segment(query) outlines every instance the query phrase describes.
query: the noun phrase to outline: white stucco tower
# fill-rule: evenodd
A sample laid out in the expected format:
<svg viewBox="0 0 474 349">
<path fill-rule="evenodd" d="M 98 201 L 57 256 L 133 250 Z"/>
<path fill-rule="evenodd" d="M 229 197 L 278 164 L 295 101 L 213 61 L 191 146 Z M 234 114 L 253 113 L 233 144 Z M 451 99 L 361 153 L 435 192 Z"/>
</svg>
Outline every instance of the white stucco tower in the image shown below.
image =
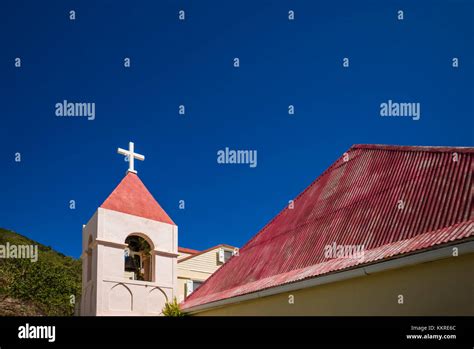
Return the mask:
<svg viewBox="0 0 474 349">
<path fill-rule="evenodd" d="M 160 315 L 166 301 L 171 301 L 177 294 L 177 277 L 176 273 L 178 228 L 149 192 L 134 170 L 132 161 L 131 167 L 121 182 L 97 210 L 82 231 L 82 280 L 81 315 Z M 146 246 L 139 251 L 134 246 Z M 133 159 L 133 143 L 131 149 Z"/>
</svg>

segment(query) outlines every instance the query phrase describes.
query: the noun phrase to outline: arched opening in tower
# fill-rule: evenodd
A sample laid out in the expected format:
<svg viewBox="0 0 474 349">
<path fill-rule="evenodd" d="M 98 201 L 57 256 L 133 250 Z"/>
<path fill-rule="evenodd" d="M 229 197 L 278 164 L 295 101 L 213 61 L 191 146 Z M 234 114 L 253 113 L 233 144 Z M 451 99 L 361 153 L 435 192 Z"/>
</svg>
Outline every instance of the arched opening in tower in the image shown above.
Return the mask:
<svg viewBox="0 0 474 349">
<path fill-rule="evenodd" d="M 127 244 L 124 255 L 124 269 L 125 277 L 129 279 L 143 281 L 152 281 L 153 271 L 153 263 L 152 248 L 150 243 L 146 239 L 141 236 L 135 235 L 131 235 L 126 238 L 125 243 Z"/>
</svg>

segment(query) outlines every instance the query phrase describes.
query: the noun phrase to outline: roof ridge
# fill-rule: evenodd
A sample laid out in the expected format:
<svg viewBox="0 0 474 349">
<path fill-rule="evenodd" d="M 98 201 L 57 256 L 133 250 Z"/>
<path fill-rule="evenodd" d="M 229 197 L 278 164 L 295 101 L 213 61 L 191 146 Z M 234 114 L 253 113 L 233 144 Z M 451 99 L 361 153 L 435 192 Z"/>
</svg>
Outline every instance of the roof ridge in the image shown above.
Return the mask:
<svg viewBox="0 0 474 349">
<path fill-rule="evenodd" d="M 375 150 L 398 151 L 412 151 L 435 152 L 450 152 L 454 151 L 464 153 L 474 153 L 474 147 L 462 146 L 424 146 L 402 145 L 376 144 L 355 144 L 349 149 L 364 149 Z"/>
</svg>

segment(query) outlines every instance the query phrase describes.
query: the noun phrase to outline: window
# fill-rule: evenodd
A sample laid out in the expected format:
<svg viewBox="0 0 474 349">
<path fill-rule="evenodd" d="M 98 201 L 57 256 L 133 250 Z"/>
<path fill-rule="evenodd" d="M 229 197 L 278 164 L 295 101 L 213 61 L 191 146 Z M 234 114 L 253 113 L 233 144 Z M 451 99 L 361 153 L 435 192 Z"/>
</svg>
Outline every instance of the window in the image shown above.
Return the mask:
<svg viewBox="0 0 474 349">
<path fill-rule="evenodd" d="M 225 250 L 224 253 L 224 262 L 227 262 L 231 257 L 233 253 L 233 252 L 229 250 Z"/>
<path fill-rule="evenodd" d="M 203 281 L 193 281 L 193 291 L 194 291 L 198 288 L 203 284 Z"/>
<path fill-rule="evenodd" d="M 185 294 L 187 298 L 193 291 L 194 291 L 201 286 L 204 282 L 205 281 L 191 280 L 187 280 L 185 284 Z"/>
<path fill-rule="evenodd" d="M 226 262 L 232 257 L 233 253 L 233 251 L 222 248 L 218 249 L 217 258 L 218 263 L 222 263 L 222 264 Z"/>
</svg>

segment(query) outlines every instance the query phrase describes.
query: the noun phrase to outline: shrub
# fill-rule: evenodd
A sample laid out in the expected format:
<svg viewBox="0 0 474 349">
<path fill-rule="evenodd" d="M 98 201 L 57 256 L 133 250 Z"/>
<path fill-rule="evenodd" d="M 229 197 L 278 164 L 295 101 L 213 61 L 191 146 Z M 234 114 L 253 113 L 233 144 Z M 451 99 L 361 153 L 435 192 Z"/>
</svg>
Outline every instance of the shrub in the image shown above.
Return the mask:
<svg viewBox="0 0 474 349">
<path fill-rule="evenodd" d="M 176 297 L 175 296 L 172 302 L 167 302 L 164 307 L 162 311 L 162 312 L 164 316 L 175 317 L 179 317 L 186 316 L 186 314 L 181 310 L 178 302 L 177 301 Z"/>
</svg>

